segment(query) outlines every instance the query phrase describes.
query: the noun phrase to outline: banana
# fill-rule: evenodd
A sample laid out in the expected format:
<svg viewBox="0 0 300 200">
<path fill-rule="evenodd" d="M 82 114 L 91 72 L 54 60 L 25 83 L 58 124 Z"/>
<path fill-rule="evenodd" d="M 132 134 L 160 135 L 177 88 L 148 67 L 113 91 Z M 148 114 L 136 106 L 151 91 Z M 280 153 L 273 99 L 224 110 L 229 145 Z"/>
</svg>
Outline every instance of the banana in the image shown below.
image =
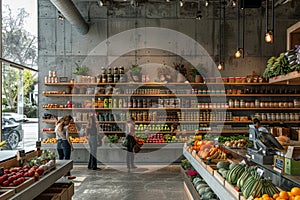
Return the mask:
<svg viewBox="0 0 300 200">
<path fill-rule="evenodd" d="M 0 141 L 0 147 L 2 147 L 6 145 L 6 141 L 2 141 L 1 143 Z"/>
</svg>

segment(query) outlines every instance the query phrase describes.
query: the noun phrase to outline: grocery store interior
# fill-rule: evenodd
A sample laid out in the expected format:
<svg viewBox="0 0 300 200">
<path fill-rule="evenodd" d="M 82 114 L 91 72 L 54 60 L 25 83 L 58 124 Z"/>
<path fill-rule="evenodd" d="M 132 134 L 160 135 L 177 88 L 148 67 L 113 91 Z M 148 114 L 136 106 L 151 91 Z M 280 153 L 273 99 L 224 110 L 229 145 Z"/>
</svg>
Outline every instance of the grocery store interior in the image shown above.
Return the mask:
<svg viewBox="0 0 300 200">
<path fill-rule="evenodd" d="M 12 199 L 41 200 L 100 199 L 149 200 L 153 199 L 218 200 L 300 200 L 300 5 L 300 0 L 25 0 L 0 0 L 2 33 L 0 42 L 1 80 L 1 113 L 2 118 L 0 140 L 0 200 Z"/>
</svg>

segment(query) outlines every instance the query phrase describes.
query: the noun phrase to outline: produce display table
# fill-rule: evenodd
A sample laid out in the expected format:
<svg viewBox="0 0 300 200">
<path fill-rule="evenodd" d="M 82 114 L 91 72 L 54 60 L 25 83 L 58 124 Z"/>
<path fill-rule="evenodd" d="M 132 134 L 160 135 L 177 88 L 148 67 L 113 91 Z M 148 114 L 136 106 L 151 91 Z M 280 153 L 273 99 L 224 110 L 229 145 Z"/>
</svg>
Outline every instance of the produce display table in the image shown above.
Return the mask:
<svg viewBox="0 0 300 200">
<path fill-rule="evenodd" d="M 71 160 L 57 160 L 56 163 L 56 169 L 50 172 L 44 176 L 40 178 L 40 180 L 27 187 L 27 188 L 14 195 L 10 200 L 14 199 L 15 200 L 33 199 L 36 197 L 53 184 L 60 178 L 73 168 L 73 161 Z"/>
<path fill-rule="evenodd" d="M 198 160 L 194 157 L 184 148 L 183 149 L 183 155 L 189 160 L 192 165 L 206 182 L 209 186 L 214 192 L 221 200 L 236 200 L 236 199 L 220 182 L 206 169 L 202 166 Z"/>
<path fill-rule="evenodd" d="M 167 164 L 175 162 L 179 163 L 182 157 L 182 153 L 183 143 L 145 143 L 143 146 L 141 151 L 136 155 L 135 160 L 137 164 L 141 163 L 146 164 Z M 121 144 L 115 144 L 109 143 L 101 146 L 97 148 L 97 157 L 100 162 L 109 164 L 113 164 L 122 163 L 126 162 L 126 151 Z M 71 155 L 71 159 L 76 163 L 87 163 L 89 158 L 89 144 L 74 144 L 74 150 Z M 56 144 L 42 144 L 42 149 L 47 149 L 52 151 L 56 151 Z"/>
<path fill-rule="evenodd" d="M 283 189 L 288 189 L 294 187 L 300 187 L 300 176 L 284 174 L 285 173 L 281 174 L 278 172 L 273 170 L 273 166 L 271 165 L 261 165 L 253 160 L 251 160 L 246 156 L 247 154 L 247 150 L 245 149 L 234 149 L 226 147 L 223 148 L 225 148 L 232 153 L 236 155 L 254 163 L 261 168 L 264 169 L 264 173 L 266 177 L 270 177 L 271 178 L 273 183 Z"/>
</svg>

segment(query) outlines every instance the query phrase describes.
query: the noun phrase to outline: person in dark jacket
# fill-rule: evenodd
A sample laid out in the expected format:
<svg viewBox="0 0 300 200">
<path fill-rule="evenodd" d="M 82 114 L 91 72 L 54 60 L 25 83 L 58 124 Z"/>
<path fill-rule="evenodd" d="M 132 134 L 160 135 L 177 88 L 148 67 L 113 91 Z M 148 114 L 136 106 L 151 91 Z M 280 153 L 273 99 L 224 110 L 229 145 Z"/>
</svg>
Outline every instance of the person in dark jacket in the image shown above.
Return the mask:
<svg viewBox="0 0 300 200">
<path fill-rule="evenodd" d="M 86 135 L 87 133 L 90 149 L 90 154 L 88 166 L 88 169 L 96 170 L 101 169 L 97 167 L 97 143 L 98 135 L 97 137 L 98 132 L 97 129 L 96 120 L 94 115 L 91 115 L 89 118 L 88 124 L 86 130 Z"/>
<path fill-rule="evenodd" d="M 129 117 L 126 124 L 126 130 L 127 148 L 127 166 L 129 173 L 130 171 L 130 169 L 137 168 L 134 164 L 134 153 L 133 149 L 136 143 L 137 143 L 135 139 L 135 133 L 134 129 L 135 125 L 133 120 Z"/>
</svg>

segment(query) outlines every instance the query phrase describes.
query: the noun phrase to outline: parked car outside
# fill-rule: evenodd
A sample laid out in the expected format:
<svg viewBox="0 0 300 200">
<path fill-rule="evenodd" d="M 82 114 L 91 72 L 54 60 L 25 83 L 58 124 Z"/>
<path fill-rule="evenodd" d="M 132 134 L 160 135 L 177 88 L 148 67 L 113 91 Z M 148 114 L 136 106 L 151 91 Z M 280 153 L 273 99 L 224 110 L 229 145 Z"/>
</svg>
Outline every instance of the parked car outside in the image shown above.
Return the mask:
<svg viewBox="0 0 300 200">
<path fill-rule="evenodd" d="M 23 129 L 21 124 L 20 123 L 16 123 L 8 119 L 4 118 L 2 118 L 2 140 L 4 140 L 7 142 L 8 148 L 12 149 L 16 149 L 20 141 L 21 142 L 23 139 Z"/>
<path fill-rule="evenodd" d="M 5 118 L 15 122 L 24 122 L 28 121 L 27 116 L 25 115 L 20 114 L 16 113 L 8 112 L 2 112 L 2 118 Z"/>
</svg>

